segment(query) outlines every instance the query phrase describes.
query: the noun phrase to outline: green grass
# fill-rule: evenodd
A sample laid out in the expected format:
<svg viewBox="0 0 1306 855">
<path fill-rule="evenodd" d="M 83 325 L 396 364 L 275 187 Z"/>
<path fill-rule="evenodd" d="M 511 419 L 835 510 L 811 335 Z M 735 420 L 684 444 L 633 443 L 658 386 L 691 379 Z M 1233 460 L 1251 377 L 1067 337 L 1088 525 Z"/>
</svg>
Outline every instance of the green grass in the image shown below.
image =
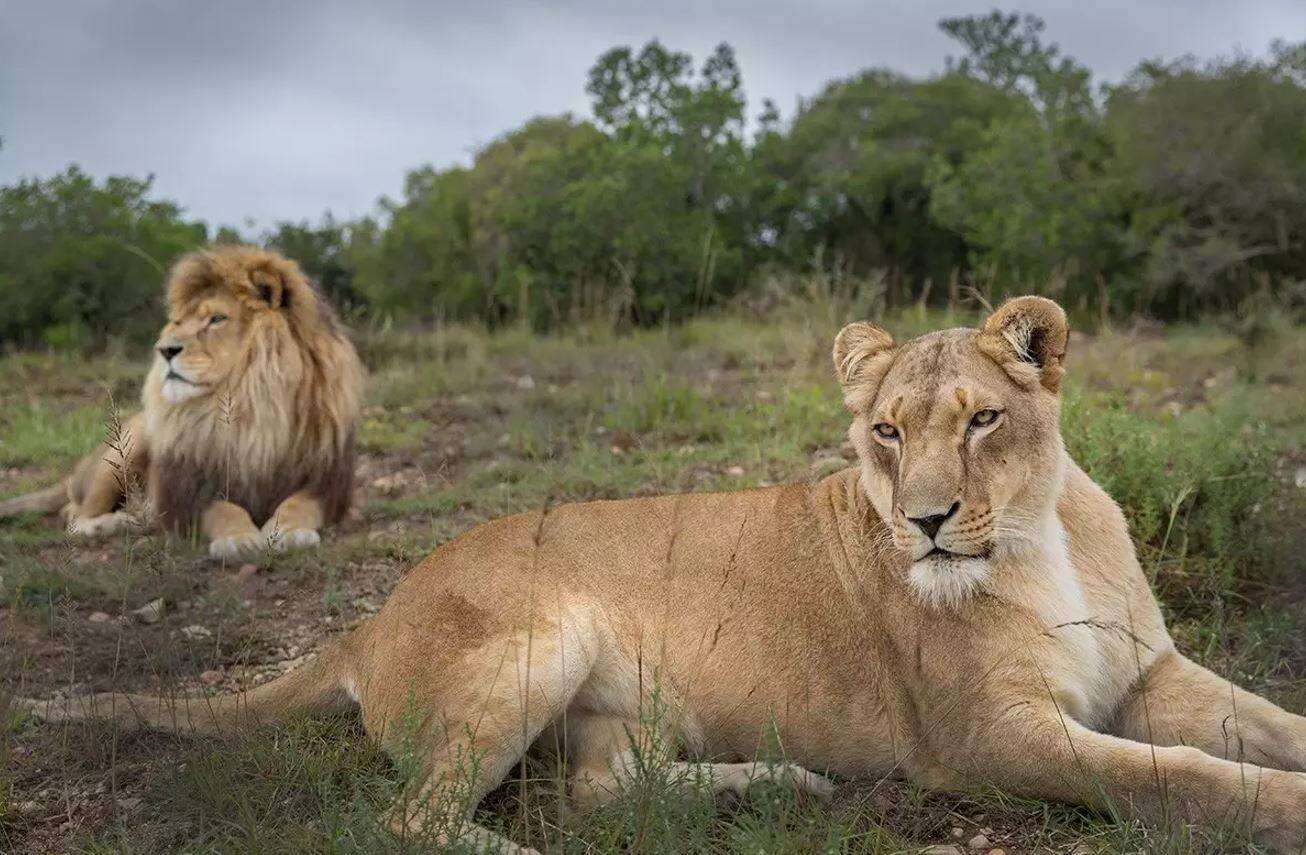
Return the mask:
<svg viewBox="0 0 1306 855">
<path fill-rule="evenodd" d="M 45 402 L 36 402 L 8 407 L 0 418 L 0 466 L 31 466 L 46 467 L 64 463 L 86 453 L 104 438 L 107 413 L 103 406 L 85 405 L 68 408 Z"/>
<path fill-rule="evenodd" d="M 10 688 L 44 693 L 66 687 L 191 687 L 206 669 L 224 674 L 223 690 L 251 682 L 247 672 L 296 657 L 371 612 L 398 578 L 439 543 L 481 521 L 558 502 L 737 487 L 805 479 L 848 458 L 846 419 L 828 363 L 830 337 L 861 297 L 817 290 L 764 320 L 732 315 L 621 335 L 594 326 L 548 337 L 456 327 L 415 331 L 368 328 L 357 336 L 372 377 L 363 426 L 359 516 L 335 530 L 317 552 L 259 559 L 257 579 L 243 588 L 196 543 L 129 536 L 91 545 L 68 542 L 48 520 L 0 525 L 0 652 Z M 1068 448 L 1120 504 L 1183 650 L 1296 711 L 1306 709 L 1306 621 L 1293 557 L 1306 553 L 1306 505 L 1292 478 L 1306 457 L 1306 335 L 1278 326 L 1252 338 L 1232 324 L 1193 327 L 1108 331 L 1072 342 L 1063 422 Z M 223 743 L 122 732 L 94 724 L 47 729 L 12 719 L 0 744 L 0 851 L 386 853 L 396 847 L 382 827 L 386 808 L 403 789 L 404 769 L 367 742 L 353 720 L 308 722 Z M 1245 849 L 1238 837 L 1127 825 L 1083 810 L 989 793 L 943 796 L 896 783 L 845 780 L 829 806 L 806 802 L 781 788 L 761 785 L 738 804 L 675 791 L 656 761 L 629 797 L 590 814 L 568 809 L 559 758 L 545 752 L 526 763 L 527 785 L 512 780 L 489 799 L 477 818 L 516 839 L 561 852 L 898 852 L 991 828 L 993 844 L 1012 850 L 1214 852 Z M 100 437 L 109 400 L 131 401 L 145 364 L 122 354 L 92 361 L 57 355 L 18 355 L 0 361 L 0 494 L 26 490 L 71 464 Z M 159 624 L 88 622 L 93 610 L 117 617 L 161 595 L 170 606 Z M 884 322 L 899 338 L 942 325 L 975 321 L 912 311 Z M 181 630 L 199 624 L 213 636 L 188 642 Z"/>
</svg>

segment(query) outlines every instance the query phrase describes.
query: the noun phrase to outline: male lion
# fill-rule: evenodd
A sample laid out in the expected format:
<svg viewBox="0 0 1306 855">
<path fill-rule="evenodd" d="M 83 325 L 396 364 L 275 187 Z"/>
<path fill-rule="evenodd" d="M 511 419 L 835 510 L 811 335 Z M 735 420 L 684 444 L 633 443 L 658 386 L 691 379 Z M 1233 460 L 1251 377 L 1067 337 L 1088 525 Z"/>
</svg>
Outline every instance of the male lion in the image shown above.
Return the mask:
<svg viewBox="0 0 1306 855">
<path fill-rule="evenodd" d="M 293 262 L 274 252 L 245 246 L 217 246 L 183 256 L 170 271 L 166 286 L 168 318 L 156 344 L 157 354 L 142 391 L 143 411 L 128 419 L 101 447 L 80 462 L 63 484 L 0 504 L 0 516 L 62 508 L 72 534 L 104 535 L 122 528 L 131 520 L 123 505 L 134 484 L 143 487 L 156 523 L 175 531 L 197 526 L 210 541 L 210 554 L 224 559 L 265 547 L 277 549 L 316 545 L 321 525 L 337 522 L 347 511 L 352 492 L 355 430 L 359 415 L 364 369 L 330 305 Z"/>
<path fill-rule="evenodd" d="M 444 838 L 514 848 L 448 805 L 443 785 L 469 787 L 473 807 L 547 730 L 566 747 L 574 795 L 584 804 L 610 799 L 648 759 L 632 745 L 644 725 L 661 729 L 639 748 L 663 745 L 695 760 L 674 765 L 684 778 L 735 791 L 763 775 L 821 794 L 830 784 L 810 769 L 852 777 L 901 776 L 931 788 L 963 788 L 986 782 L 1028 796 L 1082 803 L 1155 822 L 1171 809 L 1192 822 L 1217 823 L 1237 815 L 1265 845 L 1292 851 L 1306 840 L 1306 721 L 1238 688 L 1175 652 L 1116 505 L 1066 454 L 1059 432 L 1059 390 L 1067 341 L 1066 315 L 1046 298 L 1022 297 L 1003 304 L 979 330 L 947 329 L 899 345 L 869 323 L 851 324 L 836 337 L 833 353 L 860 465 L 809 485 L 560 506 L 487 523 L 442 546 L 402 580 L 380 613 L 304 668 L 243 694 L 178 702 L 140 695 L 103 694 L 68 702 L 22 701 L 23 707 L 49 719 L 101 715 L 161 728 L 231 732 L 247 720 L 276 721 L 296 713 L 359 705 L 367 732 L 422 761 L 418 796 L 448 820 Z M 791 764 L 742 763 L 773 726 Z M 413 827 L 413 815 L 396 811 L 396 830 Z"/>
</svg>

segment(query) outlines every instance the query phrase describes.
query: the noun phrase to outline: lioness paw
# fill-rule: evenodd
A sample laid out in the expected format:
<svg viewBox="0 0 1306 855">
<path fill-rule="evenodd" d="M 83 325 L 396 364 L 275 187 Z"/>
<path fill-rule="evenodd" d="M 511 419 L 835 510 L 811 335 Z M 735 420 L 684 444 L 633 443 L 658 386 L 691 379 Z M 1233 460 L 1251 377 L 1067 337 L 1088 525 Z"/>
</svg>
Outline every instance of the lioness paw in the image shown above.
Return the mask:
<svg viewBox="0 0 1306 855">
<path fill-rule="evenodd" d="M 774 778 L 779 782 L 788 782 L 800 792 L 825 800 L 831 798 L 834 793 L 834 784 L 827 777 L 793 764 L 786 763 L 775 767 L 776 771 Z"/>
<path fill-rule="evenodd" d="M 68 530 L 71 534 L 88 537 L 98 537 L 113 534 L 126 529 L 131 526 L 131 518 L 125 513 L 120 511 L 92 517 L 73 517 L 68 524 Z"/>
<path fill-rule="evenodd" d="M 267 532 L 267 543 L 272 550 L 278 552 L 317 546 L 321 540 L 319 533 L 315 529 L 307 528 L 292 528 L 283 530 L 277 529 Z"/>
<path fill-rule="evenodd" d="M 261 532 L 252 532 L 244 534 L 232 535 L 215 538 L 210 544 L 209 553 L 212 558 L 219 559 L 235 559 L 248 554 L 261 551 L 267 547 L 267 542 Z"/>
</svg>

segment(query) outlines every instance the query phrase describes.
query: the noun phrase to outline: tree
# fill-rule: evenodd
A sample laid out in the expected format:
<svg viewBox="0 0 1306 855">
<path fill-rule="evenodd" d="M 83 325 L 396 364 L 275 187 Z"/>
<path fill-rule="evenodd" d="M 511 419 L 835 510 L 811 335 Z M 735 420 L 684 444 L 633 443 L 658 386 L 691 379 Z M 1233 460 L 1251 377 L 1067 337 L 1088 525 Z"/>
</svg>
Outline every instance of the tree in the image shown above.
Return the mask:
<svg viewBox="0 0 1306 855">
<path fill-rule="evenodd" d="M 26 179 L 0 190 L 0 343 L 94 344 L 113 336 L 145 341 L 152 337 L 161 322 L 161 284 L 164 272 L 174 257 L 203 243 L 206 233 L 203 223 L 187 222 L 175 202 L 149 200 L 152 180 L 115 176 L 99 184 L 75 166 L 46 180 Z"/>
</svg>

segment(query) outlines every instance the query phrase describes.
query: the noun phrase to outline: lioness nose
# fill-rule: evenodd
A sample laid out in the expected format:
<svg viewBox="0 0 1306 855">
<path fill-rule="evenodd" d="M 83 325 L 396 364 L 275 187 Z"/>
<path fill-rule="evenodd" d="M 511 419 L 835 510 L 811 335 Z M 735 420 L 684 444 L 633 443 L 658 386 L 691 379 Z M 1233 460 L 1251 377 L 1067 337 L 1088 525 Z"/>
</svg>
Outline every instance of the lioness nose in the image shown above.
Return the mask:
<svg viewBox="0 0 1306 855">
<path fill-rule="evenodd" d="M 183 347 L 178 345 L 166 345 L 158 348 L 158 351 L 166 361 L 169 361 L 183 350 Z"/>
<path fill-rule="evenodd" d="M 933 539 L 945 521 L 954 515 L 959 509 L 959 502 L 955 502 L 945 513 L 921 517 L 908 517 L 915 524 L 929 537 Z"/>
</svg>

